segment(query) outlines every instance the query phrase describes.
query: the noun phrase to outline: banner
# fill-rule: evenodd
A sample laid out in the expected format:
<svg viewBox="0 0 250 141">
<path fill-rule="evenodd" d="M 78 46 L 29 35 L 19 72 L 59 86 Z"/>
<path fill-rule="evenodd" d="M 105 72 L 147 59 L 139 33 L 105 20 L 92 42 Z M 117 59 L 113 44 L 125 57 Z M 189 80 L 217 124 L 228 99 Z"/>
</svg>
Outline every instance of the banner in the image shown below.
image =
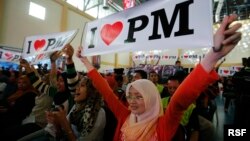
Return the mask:
<svg viewBox="0 0 250 141">
<path fill-rule="evenodd" d="M 222 76 L 233 76 L 235 73 L 240 71 L 243 67 L 244 66 L 233 66 L 229 67 L 219 67 L 218 72 L 219 75 Z"/>
<path fill-rule="evenodd" d="M 178 59 L 178 50 L 173 49 L 171 50 L 159 50 L 147 51 L 143 51 L 133 52 L 132 56 L 133 62 L 136 64 L 134 65 L 143 64 L 152 64 L 152 63 L 156 65 L 164 64 L 170 65 L 174 65 L 176 60 Z M 158 61 L 158 64 L 157 63 Z"/>
<path fill-rule="evenodd" d="M 123 6 L 124 10 L 135 6 L 135 0 L 123 0 Z"/>
<path fill-rule="evenodd" d="M 71 42 L 75 36 L 77 34 L 78 30 L 74 30 L 70 31 L 57 33 L 55 33 L 44 35 L 38 35 L 26 37 L 24 43 L 22 55 L 23 58 L 34 58 L 45 59 L 44 55 L 45 56 L 47 56 L 55 51 L 58 51 L 63 49 L 63 48 L 66 44 Z M 42 54 L 44 54 L 40 56 L 36 56 L 39 55 Z M 42 56 L 44 57 L 41 57 Z"/>
<path fill-rule="evenodd" d="M 19 64 L 19 60 L 21 56 L 22 51 L 21 50 L 21 49 L 10 47 L 4 46 L 0 46 L 0 61 L 6 62 L 10 62 L 14 63 Z"/>
<path fill-rule="evenodd" d="M 146 2 L 140 5 L 106 17 L 87 23 L 84 33 L 86 34 L 83 41 L 84 55 L 88 56 L 127 51 L 138 51 L 161 50 L 167 49 L 212 47 L 213 43 L 213 28 L 212 5 L 212 1 L 204 0 L 155 0 Z"/>
</svg>

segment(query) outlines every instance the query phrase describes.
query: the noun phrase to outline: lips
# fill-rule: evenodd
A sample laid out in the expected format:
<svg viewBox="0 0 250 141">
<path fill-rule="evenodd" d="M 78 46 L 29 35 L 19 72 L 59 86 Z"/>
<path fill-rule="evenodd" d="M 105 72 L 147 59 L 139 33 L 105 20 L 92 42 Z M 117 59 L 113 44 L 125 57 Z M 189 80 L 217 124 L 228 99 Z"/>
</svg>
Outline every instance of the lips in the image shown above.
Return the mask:
<svg viewBox="0 0 250 141">
<path fill-rule="evenodd" d="M 75 96 L 79 96 L 81 94 L 77 93 L 75 94 L 73 95 Z"/>
<path fill-rule="evenodd" d="M 136 110 L 137 108 L 137 106 L 130 106 L 131 111 L 132 110 Z"/>
</svg>

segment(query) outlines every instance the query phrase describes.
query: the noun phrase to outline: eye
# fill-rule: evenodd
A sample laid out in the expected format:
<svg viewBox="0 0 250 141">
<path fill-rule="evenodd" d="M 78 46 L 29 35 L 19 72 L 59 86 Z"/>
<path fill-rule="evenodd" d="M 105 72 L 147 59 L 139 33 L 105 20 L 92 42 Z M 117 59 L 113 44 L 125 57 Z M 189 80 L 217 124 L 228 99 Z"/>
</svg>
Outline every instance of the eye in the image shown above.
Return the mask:
<svg viewBox="0 0 250 141">
<path fill-rule="evenodd" d="M 136 96 L 135 98 L 138 100 L 142 100 L 144 98 L 141 96 Z"/>
</svg>

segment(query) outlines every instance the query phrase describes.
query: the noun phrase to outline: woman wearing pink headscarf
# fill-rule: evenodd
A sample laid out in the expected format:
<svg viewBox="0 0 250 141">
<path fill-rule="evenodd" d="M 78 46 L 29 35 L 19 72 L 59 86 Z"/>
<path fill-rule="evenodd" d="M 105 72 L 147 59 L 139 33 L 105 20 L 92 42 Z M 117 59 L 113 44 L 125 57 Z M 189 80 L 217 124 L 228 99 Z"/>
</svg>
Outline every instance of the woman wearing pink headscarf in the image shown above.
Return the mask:
<svg viewBox="0 0 250 141">
<path fill-rule="evenodd" d="M 241 33 L 236 32 L 241 26 L 241 24 L 236 24 L 229 28 L 227 26 L 237 19 L 237 15 L 231 15 L 224 18 L 220 28 L 219 28 L 214 37 L 214 47 L 208 52 L 203 60 L 195 68 L 177 89 L 169 104 L 169 106 L 163 115 L 163 111 L 159 93 L 154 84 L 150 81 L 145 79 L 137 80 L 128 85 L 126 91 L 126 97 L 129 104 L 129 108 L 125 107 L 116 97 L 113 91 L 105 80 L 90 63 L 87 58 L 81 55 L 81 49 L 78 49 L 77 56 L 85 65 L 88 71 L 88 75 L 92 80 L 95 86 L 103 96 L 108 106 L 117 118 L 118 122 L 114 138 L 112 139 L 115 141 L 170 141 L 174 135 L 178 126 L 184 110 L 186 110 L 189 105 L 194 102 L 202 91 L 210 84 L 217 80 L 218 76 L 214 69 L 215 63 L 230 52 L 237 44 L 241 38 Z M 223 48 L 219 49 L 222 44 Z"/>
</svg>

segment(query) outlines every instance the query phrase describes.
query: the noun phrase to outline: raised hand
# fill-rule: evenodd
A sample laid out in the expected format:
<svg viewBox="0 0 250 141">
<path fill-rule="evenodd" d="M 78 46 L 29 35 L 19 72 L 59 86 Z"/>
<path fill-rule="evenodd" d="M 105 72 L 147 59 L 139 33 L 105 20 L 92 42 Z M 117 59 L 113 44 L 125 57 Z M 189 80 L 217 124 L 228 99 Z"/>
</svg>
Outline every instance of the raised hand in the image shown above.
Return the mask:
<svg viewBox="0 0 250 141">
<path fill-rule="evenodd" d="M 79 61 L 83 62 L 88 71 L 92 70 L 93 68 L 94 70 L 94 67 L 89 61 L 87 57 L 82 55 L 83 49 L 84 48 L 80 46 L 79 48 L 78 46 L 78 49 L 76 53 L 76 56 L 81 60 Z"/>
<path fill-rule="evenodd" d="M 66 63 L 69 64 L 73 63 L 72 57 L 74 53 L 74 49 L 70 44 L 66 44 L 62 51 L 64 54 L 66 59 Z"/>
<path fill-rule="evenodd" d="M 24 70 L 28 73 L 32 72 L 33 71 L 28 61 L 24 59 L 21 58 L 19 61 L 20 65 L 19 63 L 21 69 L 22 67 L 26 69 Z M 20 69 L 19 71 L 21 71 Z"/>
<path fill-rule="evenodd" d="M 235 24 L 231 26 L 230 25 L 237 19 L 237 15 L 233 14 L 229 16 L 225 16 L 221 24 L 219 29 L 217 31 L 214 36 L 214 47 L 206 54 L 204 59 L 201 62 L 201 64 L 205 70 L 205 71 L 209 72 L 214 69 L 214 67 L 218 61 L 229 53 L 238 43 L 241 39 L 241 33 L 236 31 L 242 26 L 240 23 Z"/>
<path fill-rule="evenodd" d="M 20 66 L 25 68 L 30 67 L 30 66 L 29 62 L 25 59 L 20 58 L 22 59 L 19 60 Z"/>
<path fill-rule="evenodd" d="M 61 58 L 62 52 L 60 51 L 57 51 L 53 52 L 50 56 L 50 60 L 52 63 L 56 61 L 60 56 Z"/>
<path fill-rule="evenodd" d="M 63 52 L 66 58 L 66 59 L 71 58 L 72 58 L 72 57 L 74 53 L 74 49 L 73 48 L 70 44 L 66 44 L 64 48 L 63 47 Z"/>
<path fill-rule="evenodd" d="M 218 57 L 221 58 L 228 54 L 238 43 L 241 39 L 241 33 L 236 31 L 242 26 L 240 23 L 235 24 L 230 27 L 231 24 L 237 19 L 237 15 L 235 14 L 233 14 L 229 16 L 225 16 L 220 26 L 220 27 L 217 31 L 214 36 L 214 46 L 215 52 L 219 53 L 218 54 Z M 220 47 L 222 47 L 221 49 L 220 51 Z"/>
</svg>

